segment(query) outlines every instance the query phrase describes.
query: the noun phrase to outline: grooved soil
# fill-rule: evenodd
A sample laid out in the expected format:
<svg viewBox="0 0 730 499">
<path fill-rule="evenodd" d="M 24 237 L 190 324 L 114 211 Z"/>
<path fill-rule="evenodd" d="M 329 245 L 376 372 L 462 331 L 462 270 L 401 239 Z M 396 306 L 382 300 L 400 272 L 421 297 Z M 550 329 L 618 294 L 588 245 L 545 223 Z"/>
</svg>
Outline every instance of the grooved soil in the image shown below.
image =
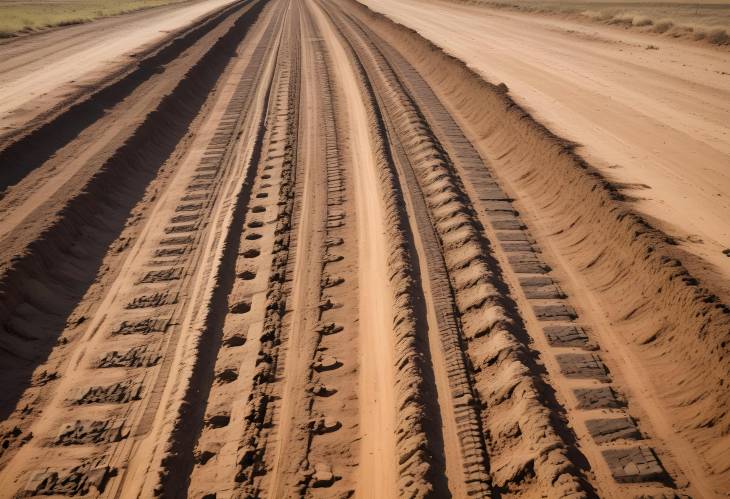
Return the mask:
<svg viewBox="0 0 730 499">
<path fill-rule="evenodd" d="M 150 26 L 163 27 L 162 18 L 132 16 L 22 39 L 52 68 L 45 75 L 28 73 L 25 61 L 8 70 L 5 105 L 18 107 L 36 90 L 71 77 L 70 60 L 86 56 L 70 39 L 117 40 L 119 51 L 138 50 L 136 64 L 105 64 L 91 84 L 23 116 L 9 113 L 0 154 L 4 190 L 0 211 L 0 497 L 60 496 L 125 497 L 714 497 L 728 492 L 730 312 L 663 233 L 632 211 L 600 173 L 495 86 L 415 32 L 352 0 L 244 0 L 185 4 L 169 10 L 176 33 L 152 36 Z"/>
</svg>

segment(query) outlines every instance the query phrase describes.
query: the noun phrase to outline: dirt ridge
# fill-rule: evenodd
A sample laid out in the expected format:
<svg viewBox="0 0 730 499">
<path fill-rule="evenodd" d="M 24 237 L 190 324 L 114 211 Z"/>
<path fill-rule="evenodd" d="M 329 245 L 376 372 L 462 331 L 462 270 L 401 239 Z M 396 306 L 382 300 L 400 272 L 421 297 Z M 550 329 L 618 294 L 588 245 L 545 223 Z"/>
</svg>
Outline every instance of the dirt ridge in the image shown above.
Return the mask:
<svg viewBox="0 0 730 499">
<path fill-rule="evenodd" d="M 529 193 L 556 227 L 555 232 L 586 279 L 595 281 L 594 289 L 603 303 L 609 304 L 610 318 L 628 335 L 647 358 L 647 368 L 657 373 L 655 382 L 667 405 L 676 411 L 675 428 L 704 450 L 699 453 L 711 467 L 720 485 L 730 471 L 730 461 L 721 451 L 730 439 L 729 395 L 723 384 L 730 371 L 727 361 L 730 348 L 730 309 L 711 290 L 704 288 L 680 261 L 681 256 L 668 237 L 626 206 L 617 190 L 573 150 L 573 145 L 556 136 L 512 100 L 503 87 L 486 82 L 467 66 L 415 32 L 360 4 L 352 6 L 380 36 L 400 50 L 458 114 L 460 118 L 480 131 L 480 145 L 502 164 L 509 159 L 514 166 L 509 170 L 494 167 L 498 173 Z M 671 376 L 682 389 L 660 384 L 667 376 Z"/>
<path fill-rule="evenodd" d="M 428 392 L 425 385 L 425 371 L 429 370 L 426 359 L 427 347 L 417 325 L 419 320 L 416 312 L 417 280 L 411 259 L 409 242 L 406 237 L 408 230 L 408 216 L 405 210 L 405 203 L 397 178 L 397 170 L 388 143 L 384 118 L 374 90 L 363 66 L 358 57 L 353 57 L 353 62 L 362 85 L 370 122 L 371 140 L 376 146 L 375 153 L 382 200 L 388 225 L 389 255 L 388 259 L 389 275 L 393 296 L 393 331 L 395 350 L 395 379 L 397 402 L 396 442 L 399 470 L 399 493 L 406 497 L 423 497 L 433 493 L 435 486 L 432 437 L 426 430 L 429 411 Z M 348 51 L 354 55 L 355 51 L 348 42 Z"/>
<path fill-rule="evenodd" d="M 74 138 L 80 130 L 94 122 L 108 109 L 120 102 L 134 90 L 138 85 L 177 57 L 236 10 L 248 4 L 251 0 L 242 0 L 208 15 L 194 26 L 171 35 L 144 53 L 138 54 L 135 61 L 115 74 L 108 76 L 98 84 L 96 90 L 85 88 L 82 92 L 80 100 L 73 102 L 73 97 L 66 100 L 44 114 L 22 129 L 15 129 L 12 136 L 3 136 L 0 141 L 0 164 L 5 165 L 0 174 L 0 199 L 6 189 L 17 183 L 29 172 L 38 167 L 54 153 Z"/>
<path fill-rule="evenodd" d="M 408 95 L 402 91 L 396 77 L 392 72 L 387 78 L 389 88 L 384 92 L 391 108 L 396 108 L 398 101 L 404 110 L 394 118 L 402 134 L 420 185 L 432 216 L 434 226 L 438 234 L 465 334 L 470 341 L 478 389 L 490 440 L 489 445 L 494 465 L 492 479 L 503 493 L 519 486 L 527 467 L 535 467 L 539 487 L 544 490 L 550 486 L 558 495 L 579 494 L 583 487 L 578 468 L 570 462 L 564 443 L 553 429 L 549 415 L 525 359 L 530 357 L 513 333 L 517 326 L 505 303 L 504 284 L 500 283 L 483 255 L 484 245 L 466 197 L 456 183 L 450 161 Z M 495 427 L 493 421 L 519 421 L 520 437 L 511 440 L 505 428 Z M 515 374 L 504 379 L 506 386 L 499 386 L 499 371 Z M 470 483 L 478 483 L 480 478 L 475 471 Z M 534 449 L 532 452 L 516 452 L 518 447 Z M 381 59 L 381 71 L 391 71 Z M 529 400 L 526 404 L 516 404 L 516 400 Z M 496 357 L 500 359 L 496 366 L 490 365 Z M 509 456 L 517 461 L 503 462 Z M 514 413 L 515 403 L 519 408 L 518 415 Z M 471 471 L 476 463 L 468 463 Z"/>
<path fill-rule="evenodd" d="M 1 376 L 21 376 L 29 363 L 40 361 L 64 325 L 72 309 L 96 278 L 104 254 L 125 226 L 128 214 L 145 193 L 149 184 L 186 134 L 189 126 L 208 97 L 220 74 L 232 55 L 231 48 L 238 44 L 254 21 L 263 4 L 257 3 L 240 17 L 232 29 L 215 43 L 179 83 L 173 92 L 165 97 L 124 145 L 91 179 L 83 192 L 68 201 L 62 210 L 46 223 L 42 233 L 4 267 L 0 275 L 0 316 L 2 348 L 5 368 Z M 56 265 L 58 254 L 70 257 L 70 268 Z M 47 298 L 52 295 L 63 297 L 55 306 L 49 306 Z M 22 390 L 29 384 L 19 379 L 13 386 Z M 78 241 L 92 241 L 82 250 L 75 248 Z M 50 321 L 51 327 L 43 326 L 44 321 Z M 73 274 L 68 273 L 72 268 L 78 270 Z M 28 314 L 27 309 L 32 308 L 34 313 Z"/>
</svg>

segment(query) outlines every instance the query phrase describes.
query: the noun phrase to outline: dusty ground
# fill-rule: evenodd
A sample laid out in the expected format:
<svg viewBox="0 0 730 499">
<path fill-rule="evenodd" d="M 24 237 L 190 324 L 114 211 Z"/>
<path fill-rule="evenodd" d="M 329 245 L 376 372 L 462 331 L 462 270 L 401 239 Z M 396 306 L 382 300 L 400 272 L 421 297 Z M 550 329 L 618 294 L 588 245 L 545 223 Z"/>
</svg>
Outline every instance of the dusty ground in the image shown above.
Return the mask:
<svg viewBox="0 0 730 499">
<path fill-rule="evenodd" d="M 50 28 L 85 23 L 99 18 L 144 10 L 184 0 L 48 0 L 44 1 L 22 0 L 0 0 L 0 38 L 20 36 Z"/>
<path fill-rule="evenodd" d="M 179 6 L 164 18 L 111 19 L 1 45 L 10 62 L 0 95 L 12 113 L 0 150 L 0 385 L 0 497 L 58 496 L 127 497 L 724 497 L 730 492 L 728 360 L 730 312 L 720 297 L 724 274 L 707 281 L 702 260 L 689 257 L 667 237 L 659 216 L 653 226 L 637 215 L 661 200 L 628 203 L 600 174 L 615 159 L 587 153 L 594 139 L 618 159 L 641 153 L 647 160 L 643 178 L 663 197 L 680 191 L 675 177 L 661 183 L 659 160 L 702 154 L 706 164 L 726 152 L 723 88 L 687 83 L 697 69 L 668 77 L 668 61 L 651 59 L 619 68 L 612 43 L 583 41 L 539 24 L 518 38 L 516 17 L 497 22 L 489 16 L 438 4 L 416 10 L 408 0 L 372 5 L 421 26 L 436 41 L 448 30 L 456 48 L 475 43 L 463 58 L 489 55 L 490 66 L 515 75 L 506 89 L 491 84 L 422 37 L 351 0 L 244 0 Z M 583 130 L 587 162 L 520 107 L 562 65 L 564 78 L 530 110 L 569 138 Z M 704 216 L 702 231 L 728 230 L 699 186 L 665 208 Z M 693 175 L 675 165 L 672 171 L 708 189 L 723 190 L 726 171 Z M 620 125 L 619 109 L 637 107 L 637 92 L 646 92 L 644 122 Z M 714 104 L 687 124 L 688 102 L 705 91 Z M 73 47 L 78 35 L 91 47 L 97 39 L 117 51 L 106 56 Z M 670 145 L 657 143 L 665 112 L 675 116 Z M 33 109 L 26 105 L 41 88 L 58 90 Z M 495 24 L 478 34 L 470 18 Z M 649 78 L 670 90 L 661 101 Z M 504 49 L 488 37 L 503 29 Z M 697 51 L 698 57 L 723 58 L 723 53 Z M 586 70 L 603 83 L 586 84 Z M 715 234 L 701 248 L 725 241 Z M 567 115 L 587 125 L 571 128 Z"/>
<path fill-rule="evenodd" d="M 565 17 L 581 21 L 588 21 L 626 30 L 638 31 L 649 34 L 715 45 L 730 45 L 730 5 L 724 0 L 708 0 L 690 3 L 683 0 L 651 0 L 647 1 L 601 0 L 449 0 L 462 4 L 492 7 L 514 11 Z"/>
<path fill-rule="evenodd" d="M 232 0 L 204 0 L 180 6 L 167 7 L 99 20 L 95 22 L 3 41 L 0 45 L 0 92 L 3 97 L 0 103 L 0 140 L 11 134 L 16 134 L 41 113 L 47 113 L 62 103 L 68 105 L 68 99 L 87 94 L 89 87 L 99 83 L 101 79 L 124 69 L 138 54 L 154 47 L 155 43 L 204 16 L 216 8 L 229 4 Z"/>
<path fill-rule="evenodd" d="M 392 2 L 369 0 L 365 3 L 414 29 L 465 62 L 492 83 L 506 83 L 513 98 L 559 135 L 580 145 L 577 151 L 608 178 L 617 182 L 629 197 L 636 198 L 635 208 L 655 220 L 668 233 L 677 238 L 683 247 L 713 263 L 726 280 L 730 277 L 730 259 L 722 252 L 730 247 L 730 172 L 727 167 L 730 162 L 730 50 L 710 49 L 591 24 L 442 3 L 424 3 L 411 0 Z M 652 44 L 657 50 L 645 49 Z"/>
</svg>

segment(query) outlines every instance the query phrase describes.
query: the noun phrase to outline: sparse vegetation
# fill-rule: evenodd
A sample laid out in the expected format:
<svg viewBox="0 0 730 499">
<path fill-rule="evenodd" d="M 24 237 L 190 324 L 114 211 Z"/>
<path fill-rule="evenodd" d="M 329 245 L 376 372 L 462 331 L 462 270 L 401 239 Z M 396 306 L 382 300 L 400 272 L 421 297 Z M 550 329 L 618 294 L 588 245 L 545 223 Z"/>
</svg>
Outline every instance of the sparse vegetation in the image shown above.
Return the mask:
<svg viewBox="0 0 730 499">
<path fill-rule="evenodd" d="M 59 26 L 64 26 L 85 23 L 101 17 L 112 16 L 167 4 L 181 2 L 186 0 L 48 0 L 44 1 L 12 0 L 0 0 L 0 38 L 7 38 L 21 34 Z"/>
<path fill-rule="evenodd" d="M 722 0 L 706 0 L 702 3 L 684 3 L 669 1 L 656 2 L 648 1 L 633 2 L 602 0 L 598 1 L 584 0 L 455 0 L 469 4 L 483 4 L 496 7 L 529 12 L 570 15 L 584 18 L 596 22 L 627 28 L 631 28 L 678 38 L 685 38 L 691 40 L 703 40 L 716 45 L 730 45 L 730 3 Z"/>
<path fill-rule="evenodd" d="M 655 24 L 654 31 L 658 33 L 664 33 L 666 32 L 674 26 L 673 22 L 665 19 L 660 21 Z"/>
<path fill-rule="evenodd" d="M 722 29 L 714 29 L 709 32 L 707 36 L 708 41 L 715 44 L 720 45 L 725 45 L 730 44 L 730 35 L 728 35 L 727 31 Z"/>
</svg>

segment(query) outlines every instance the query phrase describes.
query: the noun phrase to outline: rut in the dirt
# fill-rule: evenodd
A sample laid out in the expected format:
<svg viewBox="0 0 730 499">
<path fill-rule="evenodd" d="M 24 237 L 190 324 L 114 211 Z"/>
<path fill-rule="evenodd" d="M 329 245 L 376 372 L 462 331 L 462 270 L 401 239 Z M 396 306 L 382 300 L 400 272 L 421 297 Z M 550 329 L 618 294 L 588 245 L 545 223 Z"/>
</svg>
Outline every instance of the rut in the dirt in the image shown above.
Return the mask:
<svg viewBox="0 0 730 499">
<path fill-rule="evenodd" d="M 156 414 L 161 410 L 171 416 L 188 406 L 179 401 L 171 406 L 164 402 L 165 388 L 185 370 L 186 361 L 175 361 L 177 348 L 191 348 L 201 334 L 197 325 L 206 309 L 219 259 L 226 260 L 220 233 L 234 234 L 227 227 L 248 192 L 242 173 L 252 149 L 239 151 L 259 125 L 260 117 L 247 109 L 255 109 L 269 45 L 276 26 L 261 39 L 262 50 L 253 51 L 249 60 L 231 62 L 232 49 L 244 38 L 264 4 L 253 4 L 259 7 L 245 10 L 203 58 L 204 67 L 190 73 L 179 87 L 189 97 L 191 107 L 167 105 L 172 113 L 179 108 L 180 127 L 200 127 L 199 134 L 177 146 L 175 162 L 166 165 L 167 175 L 143 201 L 162 223 L 136 232 L 135 223 L 148 220 L 135 213 L 106 262 L 120 267 L 107 270 L 91 295 L 81 305 L 80 320 L 70 323 L 61 340 L 24 397 L 27 402 L 4 423 L 11 428 L 5 433 L 3 481 L 14 482 L 21 494 L 50 493 L 84 494 L 91 488 L 110 490 L 126 489 L 128 484 L 151 493 L 160 477 L 153 475 L 143 482 L 127 479 L 128 467 L 120 473 L 118 465 L 132 449 L 127 443 L 148 437 L 181 445 L 179 436 L 157 426 Z M 195 104 L 220 118 L 206 130 Z M 240 78 L 228 93 L 216 87 L 219 79 L 236 77 Z M 197 378 L 199 364 L 192 363 L 192 377 L 179 379 L 181 388 Z M 65 428 L 57 437 L 37 430 L 50 424 L 51 433 L 58 423 Z M 33 462 L 48 460 L 53 455 L 54 466 L 48 469 Z M 152 145 L 159 136 L 148 133 L 143 136 Z M 170 456 L 163 454 L 155 458 L 161 467 Z M 107 188 L 111 196 L 120 192 Z M 205 349 L 199 351 L 203 363 Z M 183 120 L 189 112 L 192 121 Z M 131 461 L 132 466 L 145 462 Z"/>
<path fill-rule="evenodd" d="M 100 274 L 107 271 L 103 265 L 106 254 L 121 253 L 130 242 L 119 237 L 122 231 L 142 215 L 148 189 L 189 129 L 232 55 L 231 48 L 239 44 L 261 8 L 260 2 L 251 8 L 224 13 L 231 25 L 225 35 L 206 51 L 184 77 L 116 151 L 91 176 L 85 186 L 61 204 L 58 213 L 42 213 L 43 218 L 31 213 L 24 222 L 30 227 L 35 223 L 40 228 L 30 241 L 21 239 L 24 229 L 7 235 L 3 242 L 7 247 L 0 266 L 0 321 L 3 365 L 0 372 L 8 388 L 3 395 L 0 413 L 7 416 L 17 402 L 21 392 L 34 382 L 31 378 L 34 369 L 45 361 L 64 328 L 85 321 L 83 312 L 73 315 L 74 310 Z M 8 254 L 11 249 L 20 254 Z"/>
<path fill-rule="evenodd" d="M 495 88 L 415 34 L 351 0 L 255 0 L 226 7 L 150 53 L 147 62 L 18 142 L 21 172 L 10 171 L 0 213 L 10 222 L 14 206 L 27 208 L 28 218 L 6 223 L 0 289 L 0 377 L 7 387 L 0 408 L 0 496 L 279 497 L 520 497 L 678 497 L 721 488 L 724 458 L 716 449 L 726 440 L 726 307 L 699 287 L 657 233 L 626 210 L 591 170 Z M 117 118 L 129 120 L 102 148 L 105 156 L 68 162 L 87 146 L 88 135 Z M 124 109 L 124 101 L 159 83 L 171 93 L 148 96 L 152 110 Z M 669 362 L 685 390 L 668 393 L 655 379 Z M 66 188 L 51 189 L 62 165 L 79 167 Z M 76 138 L 52 132 L 81 113 Z M 621 335 L 633 325 L 636 343 L 621 345 Z M 595 286 L 581 285 L 576 274 L 596 278 Z M 545 232 L 542 217 L 560 231 Z M 38 179 L 37 191 L 20 188 Z M 673 350 L 680 344 L 688 361 Z"/>
</svg>

